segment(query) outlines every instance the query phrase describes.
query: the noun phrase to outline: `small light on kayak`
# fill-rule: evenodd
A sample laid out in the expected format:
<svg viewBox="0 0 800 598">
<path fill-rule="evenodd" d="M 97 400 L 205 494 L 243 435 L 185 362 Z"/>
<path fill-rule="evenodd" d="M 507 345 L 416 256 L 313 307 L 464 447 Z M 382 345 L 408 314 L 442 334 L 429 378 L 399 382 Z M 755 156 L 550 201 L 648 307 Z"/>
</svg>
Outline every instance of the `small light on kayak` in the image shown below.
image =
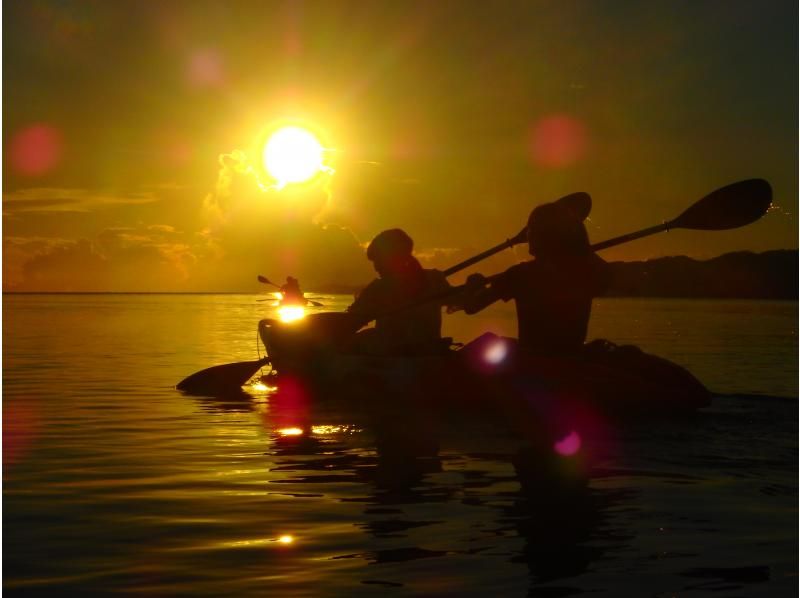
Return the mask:
<svg viewBox="0 0 800 598">
<path fill-rule="evenodd" d="M 288 428 L 284 428 L 277 430 L 277 433 L 282 436 L 298 436 L 303 434 L 303 430 L 298 427 L 290 427 Z"/>
<path fill-rule="evenodd" d="M 278 538 L 278 542 L 279 542 L 286 545 L 291 544 L 294 542 L 294 537 L 290 535 L 286 534 L 288 535 L 283 535 Z"/>
<path fill-rule="evenodd" d="M 484 350 L 483 357 L 486 362 L 492 365 L 497 365 L 503 362 L 508 354 L 508 345 L 506 341 L 502 339 L 497 339 L 488 345 Z"/>
<path fill-rule="evenodd" d="M 563 456 L 572 456 L 580 450 L 581 444 L 581 439 L 579 434 L 573 430 L 563 438 L 555 443 L 554 444 L 554 450 L 559 454 Z"/>
<path fill-rule="evenodd" d="M 278 309 L 278 314 L 281 321 L 286 323 L 302 319 L 305 315 L 305 309 L 301 306 L 293 305 L 295 306 L 283 306 Z"/>
</svg>

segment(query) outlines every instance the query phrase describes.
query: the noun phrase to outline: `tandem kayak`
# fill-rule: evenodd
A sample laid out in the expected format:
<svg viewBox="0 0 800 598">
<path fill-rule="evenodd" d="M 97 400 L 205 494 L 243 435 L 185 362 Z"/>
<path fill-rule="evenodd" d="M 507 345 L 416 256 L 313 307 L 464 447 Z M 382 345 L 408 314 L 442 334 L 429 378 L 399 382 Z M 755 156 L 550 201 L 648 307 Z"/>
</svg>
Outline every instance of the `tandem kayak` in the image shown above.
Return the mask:
<svg viewBox="0 0 800 598">
<path fill-rule="evenodd" d="M 345 339 L 352 334 L 351 322 L 337 314 L 322 314 L 301 321 L 286 323 L 270 319 L 259 322 L 259 333 L 278 381 L 286 377 L 300 381 L 317 396 L 333 395 L 357 397 L 370 404 L 392 392 L 426 403 L 435 402 L 447 407 L 482 406 L 517 400 L 521 397 L 566 398 L 614 412 L 686 412 L 710 406 L 712 394 L 699 380 L 683 367 L 630 345 L 620 346 L 601 339 L 588 343 L 580 354 L 567 357 L 557 356 L 528 355 L 519 350 L 515 339 L 486 334 L 457 350 L 438 347 L 425 354 L 382 356 L 347 353 Z"/>
</svg>

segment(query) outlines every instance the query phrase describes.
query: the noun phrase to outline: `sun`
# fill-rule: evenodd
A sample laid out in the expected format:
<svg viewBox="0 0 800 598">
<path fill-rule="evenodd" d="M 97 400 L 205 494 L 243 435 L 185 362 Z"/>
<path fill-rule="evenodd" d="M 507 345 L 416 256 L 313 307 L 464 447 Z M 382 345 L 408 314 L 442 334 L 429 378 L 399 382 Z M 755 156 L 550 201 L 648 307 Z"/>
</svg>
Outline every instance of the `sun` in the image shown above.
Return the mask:
<svg viewBox="0 0 800 598">
<path fill-rule="evenodd" d="M 278 130 L 270 136 L 264 147 L 262 157 L 263 165 L 267 172 L 276 182 L 279 189 L 289 184 L 307 182 L 324 169 L 323 158 L 323 148 L 316 136 L 308 130 L 298 126 L 287 126 Z"/>
</svg>

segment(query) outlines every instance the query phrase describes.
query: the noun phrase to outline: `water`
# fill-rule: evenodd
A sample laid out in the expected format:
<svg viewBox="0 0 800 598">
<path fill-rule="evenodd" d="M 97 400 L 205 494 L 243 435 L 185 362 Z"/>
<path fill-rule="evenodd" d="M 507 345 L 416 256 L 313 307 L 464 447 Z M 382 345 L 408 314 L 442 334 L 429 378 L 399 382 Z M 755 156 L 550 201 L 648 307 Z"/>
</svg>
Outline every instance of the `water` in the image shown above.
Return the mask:
<svg viewBox="0 0 800 598">
<path fill-rule="evenodd" d="M 272 309 L 248 295 L 4 295 L 3 316 L 3 542 L 4 590 L 10 594 L 69 595 L 128 593 L 213 595 L 564 596 L 586 593 L 604 596 L 796 596 L 798 566 L 797 303 L 791 302 L 637 300 L 607 299 L 596 303 L 590 335 L 631 343 L 685 365 L 721 396 L 703 413 L 676 421 L 609 422 L 602 443 L 583 447 L 598 454 L 588 495 L 555 508 L 524 497 L 510 459 L 518 447 L 505 429 L 491 422 L 456 416 L 439 430 L 440 449 L 435 456 L 396 460 L 375 452 L 380 433 L 367 418 L 341 407 L 315 411 L 311 436 L 286 435 L 287 415 L 275 405 L 269 390 L 253 390 L 234 400 L 188 397 L 172 389 L 183 376 L 212 364 L 254 359 L 258 350 L 254 323 Z M 447 332 L 463 341 L 487 329 L 513 335 L 515 324 L 511 308 L 504 305 L 475 317 L 447 316 Z M 328 308 L 341 309 L 348 297 L 319 297 Z"/>
</svg>

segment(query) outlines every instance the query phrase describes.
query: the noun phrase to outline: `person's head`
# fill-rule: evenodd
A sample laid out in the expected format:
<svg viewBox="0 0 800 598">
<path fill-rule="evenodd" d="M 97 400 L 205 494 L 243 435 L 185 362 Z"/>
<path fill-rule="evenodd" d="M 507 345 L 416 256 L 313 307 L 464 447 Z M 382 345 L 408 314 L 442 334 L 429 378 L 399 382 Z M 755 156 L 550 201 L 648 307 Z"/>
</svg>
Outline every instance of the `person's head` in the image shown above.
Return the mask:
<svg viewBox="0 0 800 598">
<path fill-rule="evenodd" d="M 591 197 L 585 193 L 575 193 L 554 202 L 541 205 L 537 207 L 531 212 L 528 222 L 528 241 L 530 254 L 537 257 L 552 257 L 587 254 L 591 251 L 587 232 L 583 222 L 591 210 Z"/>
<path fill-rule="evenodd" d="M 413 247 L 413 240 L 402 229 L 390 229 L 381 232 L 371 241 L 367 249 L 367 258 L 372 262 L 377 273 L 382 276 L 402 273 L 414 260 L 412 255 Z"/>
<path fill-rule="evenodd" d="M 286 284 L 289 285 L 294 285 L 298 284 L 298 280 L 296 278 L 289 276 L 287 276 L 286 280 Z"/>
</svg>

